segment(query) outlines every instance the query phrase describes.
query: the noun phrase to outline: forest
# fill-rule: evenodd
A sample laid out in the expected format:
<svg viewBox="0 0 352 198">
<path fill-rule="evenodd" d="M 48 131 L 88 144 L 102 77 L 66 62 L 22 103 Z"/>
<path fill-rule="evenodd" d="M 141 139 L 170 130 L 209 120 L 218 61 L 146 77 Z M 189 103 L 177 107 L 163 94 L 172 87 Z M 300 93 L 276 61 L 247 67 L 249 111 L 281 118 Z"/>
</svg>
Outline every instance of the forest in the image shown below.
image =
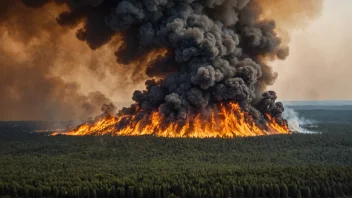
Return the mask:
<svg viewBox="0 0 352 198">
<path fill-rule="evenodd" d="M 47 136 L 42 133 L 12 133 L 9 127 L 17 124 L 1 123 L 2 129 L 0 133 L 0 197 L 79 197 L 158 198 L 178 197 L 193 198 L 213 197 L 224 198 L 247 198 L 268 197 L 279 198 L 348 197 L 352 197 L 352 126 L 351 122 L 339 123 L 322 122 L 316 126 L 323 133 L 282 135 L 227 139 L 172 139 L 147 136 L 139 137 L 119 137 L 99 136 L 79 137 L 59 136 L 53 137 Z"/>
</svg>

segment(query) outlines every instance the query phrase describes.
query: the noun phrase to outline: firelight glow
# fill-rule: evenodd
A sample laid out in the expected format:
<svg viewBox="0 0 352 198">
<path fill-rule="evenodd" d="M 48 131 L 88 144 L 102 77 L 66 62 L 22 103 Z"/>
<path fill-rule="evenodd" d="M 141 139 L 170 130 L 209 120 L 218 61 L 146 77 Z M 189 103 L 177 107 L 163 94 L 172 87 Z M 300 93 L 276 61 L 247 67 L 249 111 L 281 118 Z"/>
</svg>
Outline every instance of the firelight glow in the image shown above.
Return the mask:
<svg viewBox="0 0 352 198">
<path fill-rule="evenodd" d="M 264 127 L 257 125 L 249 115 L 241 110 L 238 104 L 232 103 L 225 105 L 221 104 L 218 109 L 213 109 L 208 117 L 209 118 L 201 118 L 201 114 L 198 114 L 193 117 L 188 119 L 182 123 L 180 122 L 165 122 L 164 117 L 157 112 L 151 114 L 149 119 L 143 118 L 137 121 L 135 115 L 130 116 L 124 115 L 119 117 L 111 116 L 105 116 L 93 123 L 86 123 L 73 130 L 66 132 L 56 132 L 51 135 L 58 135 L 81 136 L 90 135 L 133 136 L 152 135 L 160 137 L 183 138 L 230 138 L 237 137 L 258 136 L 278 134 L 290 134 L 287 124 L 281 125 L 276 122 L 276 120 L 268 115 L 266 115 L 268 120 Z"/>
</svg>

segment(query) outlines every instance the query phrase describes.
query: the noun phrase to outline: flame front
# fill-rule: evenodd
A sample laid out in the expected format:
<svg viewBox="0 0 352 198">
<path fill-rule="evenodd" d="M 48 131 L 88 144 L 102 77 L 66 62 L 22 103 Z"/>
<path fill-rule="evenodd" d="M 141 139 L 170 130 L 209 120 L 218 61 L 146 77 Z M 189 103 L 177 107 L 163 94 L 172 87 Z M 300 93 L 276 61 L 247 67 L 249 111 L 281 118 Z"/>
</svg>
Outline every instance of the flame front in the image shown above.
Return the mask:
<svg viewBox="0 0 352 198">
<path fill-rule="evenodd" d="M 172 122 L 166 122 L 163 117 L 159 112 L 154 112 L 149 115 L 148 118 L 143 118 L 136 121 L 136 116 L 126 115 L 120 116 L 120 117 L 108 116 L 101 118 L 94 123 L 87 123 L 82 125 L 77 128 L 67 132 L 61 133 L 57 132 L 51 135 L 56 135 L 60 134 L 76 136 L 93 135 L 132 136 L 151 135 L 160 137 L 205 138 L 217 138 L 215 137 L 226 138 L 267 135 L 276 134 L 291 134 L 286 123 L 280 125 L 275 119 L 267 115 L 268 122 L 264 127 L 257 125 L 249 115 L 241 110 L 238 104 L 233 103 L 229 103 L 211 111 L 210 115 L 205 118 L 200 114 L 193 116 L 182 122 L 178 121 Z"/>
</svg>

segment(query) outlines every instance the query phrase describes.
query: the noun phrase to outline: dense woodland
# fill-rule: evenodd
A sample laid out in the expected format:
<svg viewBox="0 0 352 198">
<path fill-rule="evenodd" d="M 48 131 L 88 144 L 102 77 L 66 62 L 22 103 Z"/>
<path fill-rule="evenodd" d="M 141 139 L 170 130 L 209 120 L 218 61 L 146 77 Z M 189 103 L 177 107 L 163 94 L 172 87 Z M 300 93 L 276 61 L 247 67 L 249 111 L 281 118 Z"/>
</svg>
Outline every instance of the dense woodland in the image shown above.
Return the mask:
<svg viewBox="0 0 352 198">
<path fill-rule="evenodd" d="M 231 139 L 173 139 L 150 137 L 69 137 L 65 136 L 51 137 L 40 134 L 18 133 L 11 133 L 7 129 L 0 132 L 0 197 L 112 197 L 127 198 L 136 197 L 140 198 L 167 197 L 227 197 L 251 198 L 262 197 L 284 198 L 289 197 L 297 198 L 324 197 L 352 197 L 352 124 L 336 124 L 327 122 L 319 124 L 318 128 L 323 134 L 299 134 Z"/>
</svg>

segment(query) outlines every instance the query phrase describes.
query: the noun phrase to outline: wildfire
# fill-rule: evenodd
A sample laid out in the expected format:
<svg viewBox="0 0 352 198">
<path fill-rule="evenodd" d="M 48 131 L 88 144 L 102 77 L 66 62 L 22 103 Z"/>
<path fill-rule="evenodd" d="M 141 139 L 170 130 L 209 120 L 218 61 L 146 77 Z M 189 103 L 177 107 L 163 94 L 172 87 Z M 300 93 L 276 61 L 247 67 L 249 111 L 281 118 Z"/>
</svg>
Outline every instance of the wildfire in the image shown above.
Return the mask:
<svg viewBox="0 0 352 198">
<path fill-rule="evenodd" d="M 258 126 L 249 115 L 241 110 L 238 104 L 232 103 L 225 105 L 220 105 L 219 108 L 213 110 L 207 118 L 204 118 L 200 113 L 194 116 L 190 116 L 186 121 L 180 122 L 166 122 L 163 117 L 159 112 L 154 112 L 145 118 L 136 121 L 136 116 L 124 115 L 119 117 L 109 116 L 104 117 L 93 123 L 86 123 L 73 130 L 63 133 L 57 132 L 51 135 L 58 135 L 58 134 L 75 136 L 96 135 L 129 136 L 153 135 L 160 137 L 180 137 L 184 138 L 188 137 L 193 138 L 215 138 L 217 137 L 226 138 L 252 136 L 256 136 L 276 134 L 291 134 L 286 124 L 281 125 L 273 118 L 267 115 L 268 123 L 263 127 Z"/>
</svg>

